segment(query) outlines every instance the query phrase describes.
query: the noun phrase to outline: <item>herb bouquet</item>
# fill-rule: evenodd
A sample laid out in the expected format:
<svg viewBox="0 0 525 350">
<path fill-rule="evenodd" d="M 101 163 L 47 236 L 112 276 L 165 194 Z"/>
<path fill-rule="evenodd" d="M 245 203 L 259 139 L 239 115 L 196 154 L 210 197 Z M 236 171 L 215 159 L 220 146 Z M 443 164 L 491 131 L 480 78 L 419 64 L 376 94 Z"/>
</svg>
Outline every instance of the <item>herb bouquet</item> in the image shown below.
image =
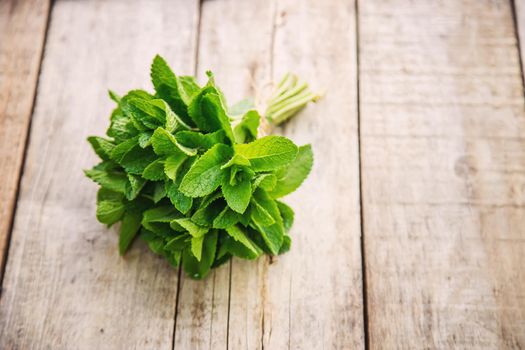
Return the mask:
<svg viewBox="0 0 525 350">
<path fill-rule="evenodd" d="M 291 241 L 287 233 L 293 223 L 294 211 L 278 199 L 296 190 L 307 176 L 313 164 L 313 157 L 310 145 L 298 147 L 290 140 L 281 136 L 265 136 L 258 139 L 258 131 L 284 122 L 308 103 L 319 98 L 294 76 L 288 75 L 278 84 L 269 100 L 263 118 L 248 99 L 228 109 L 223 94 L 215 84 L 212 73 L 208 73 L 209 81 L 201 88 L 192 76 L 175 76 L 162 57 L 156 56 L 151 67 L 151 77 L 155 90 L 154 95 L 142 90 L 133 90 L 121 97 L 110 91 L 110 96 L 118 105 L 112 112 L 106 138 L 93 136 L 87 138 L 102 161 L 84 174 L 100 185 L 97 197 L 97 219 L 108 226 L 121 221 L 119 241 L 120 254 L 124 254 L 137 234 L 146 241 L 153 252 L 164 257 L 175 267 L 182 263 L 184 271 L 194 279 L 204 278 L 212 268 L 220 265 L 234 256 L 245 259 L 254 259 L 263 254 L 275 255 L 288 251 Z"/>
</svg>

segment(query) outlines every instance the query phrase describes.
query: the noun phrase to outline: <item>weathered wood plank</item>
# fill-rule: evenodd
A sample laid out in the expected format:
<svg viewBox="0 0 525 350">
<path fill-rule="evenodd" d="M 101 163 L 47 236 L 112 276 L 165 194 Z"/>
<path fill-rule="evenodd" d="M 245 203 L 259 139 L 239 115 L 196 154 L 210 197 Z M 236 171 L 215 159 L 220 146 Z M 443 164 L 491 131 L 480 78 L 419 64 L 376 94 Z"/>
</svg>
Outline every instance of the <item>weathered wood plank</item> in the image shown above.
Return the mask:
<svg viewBox="0 0 525 350">
<path fill-rule="evenodd" d="M 525 123 L 523 91 L 511 10 L 509 1 L 463 1 L 459 2 L 390 0 L 388 1 L 359 1 L 360 52 L 362 175 L 370 348 L 408 349 L 442 348 L 524 348 L 525 344 Z"/>
<path fill-rule="evenodd" d="M 201 12 L 201 30 L 199 38 L 198 76 L 204 81 L 204 71 L 209 69 L 215 73 L 217 82 L 231 103 L 254 94 L 253 86 L 261 86 L 270 79 L 271 39 L 273 14 L 271 6 L 267 1 L 257 0 L 252 1 L 218 0 L 216 1 L 203 1 Z M 217 269 L 204 281 L 193 281 L 185 276 L 181 282 L 175 334 L 175 349 L 221 349 L 227 346 L 230 277 L 230 262 Z M 242 296 L 251 300 L 255 309 L 259 300 L 256 294 Z M 230 321 L 230 333 L 234 327 L 239 332 L 242 325 L 234 321 Z M 247 268 L 253 270 L 257 263 L 241 261 Z M 238 344 L 230 342 L 229 347 L 233 349 L 239 348 Z M 252 281 L 252 276 L 246 275 L 246 281 Z M 260 316 L 254 312 L 254 318 Z M 260 326 L 258 320 L 255 327 Z M 233 312 L 230 317 L 236 317 Z M 248 329 L 250 333 L 254 329 Z"/>
<path fill-rule="evenodd" d="M 108 348 L 170 348 L 172 344 L 177 283 L 177 271 L 170 268 L 166 262 L 154 256 L 144 245 L 138 244 L 122 259 L 117 252 L 117 235 L 114 229 L 109 231 L 95 221 L 96 186 L 83 176 L 81 169 L 90 167 L 97 161 L 85 139 L 87 135 L 104 133 L 112 106 L 105 90 L 108 86 L 121 93 L 141 86 L 149 89 L 149 63 L 159 49 L 176 71 L 191 73 L 194 68 L 195 47 L 198 18 L 198 1 L 135 1 L 131 7 L 127 0 L 109 1 L 56 1 L 54 5 L 27 156 L 4 283 L 4 294 L 0 302 L 0 349 L 63 348 L 103 349 Z"/>
<path fill-rule="evenodd" d="M 343 0 L 326 1 L 306 0 L 286 0 L 277 2 L 274 59 L 274 79 L 278 79 L 291 69 L 315 88 L 327 90 L 326 95 L 317 105 L 312 106 L 285 126 L 283 133 L 300 144 L 312 143 L 315 157 L 314 168 L 307 181 L 298 191 L 285 199 L 296 211 L 296 220 L 291 232 L 293 242 L 291 251 L 268 266 L 264 318 L 263 344 L 266 349 L 355 349 L 364 348 L 362 277 L 360 245 L 361 228 L 360 224 L 357 95 L 357 66 L 355 2 Z M 236 289 L 232 286 L 232 301 Z"/>
<path fill-rule="evenodd" d="M 229 0 L 216 4 L 216 10 L 230 14 L 231 18 L 229 27 L 220 33 L 219 37 L 228 38 L 237 44 L 233 50 L 228 40 L 217 40 L 215 46 L 210 47 L 210 55 L 215 51 L 220 52 L 221 60 L 215 60 L 213 64 L 224 80 L 228 79 L 228 84 L 225 88 L 226 95 L 231 97 L 232 103 L 243 98 L 263 93 L 260 89 L 271 81 L 275 2 L 271 1 L 257 0 L 247 1 L 239 7 L 238 2 Z M 228 333 L 228 343 L 230 349 L 256 349 L 260 348 L 261 336 L 263 332 L 262 313 L 264 301 L 263 295 L 267 282 L 265 272 L 267 268 L 267 258 L 263 257 L 257 261 L 251 261 L 236 259 L 232 260 Z"/>
<path fill-rule="evenodd" d="M 521 62 L 522 65 L 525 60 L 525 0 L 509 0 L 512 2 L 515 19 L 515 26 L 516 26 L 515 30 L 518 36 L 518 41 L 520 50 Z M 523 70 L 523 66 L 522 69 L 522 74 L 523 80 L 525 83 L 525 73 Z"/>
<path fill-rule="evenodd" d="M 0 183 L 0 280 L 1 280 L 6 257 L 10 229 L 23 159 L 40 64 L 49 11 L 50 1 L 46 0 L 34 0 L 16 1 L 0 1 L 0 169 L 2 169 L 2 179 Z"/>
<path fill-rule="evenodd" d="M 312 142 L 317 156 L 316 167 L 304 189 L 289 199 L 297 210 L 297 221 L 293 232 L 294 244 L 291 252 L 270 264 L 266 258 L 255 262 L 233 260 L 232 265 L 228 341 L 229 348 L 320 348 L 324 345 L 334 347 L 363 347 L 361 276 L 357 142 L 356 64 L 354 4 L 341 1 L 329 4 L 296 1 L 278 2 L 256 1 L 212 1 L 203 3 L 200 42 L 199 69 L 211 69 L 216 72 L 218 82 L 232 102 L 245 96 L 254 94 L 254 86 L 262 86 L 270 80 L 275 68 L 277 78 L 289 69 L 295 70 L 315 85 L 329 89 L 330 93 L 323 103 L 307 111 L 296 121 L 287 125 L 285 133 L 301 143 Z M 228 284 L 227 267 L 222 267 L 215 276 L 209 276 L 203 291 L 202 282 L 185 281 L 180 293 L 175 348 L 215 348 L 209 343 L 219 337 L 221 348 L 225 330 L 220 323 L 218 329 L 211 313 L 224 313 Z M 183 338 L 189 327 L 193 336 Z M 345 154 L 345 162 L 339 161 L 340 153 Z M 339 71 L 338 78 L 330 73 L 335 69 Z M 310 215 L 314 207 L 316 215 Z M 321 231 L 324 239 L 318 238 Z"/>
</svg>

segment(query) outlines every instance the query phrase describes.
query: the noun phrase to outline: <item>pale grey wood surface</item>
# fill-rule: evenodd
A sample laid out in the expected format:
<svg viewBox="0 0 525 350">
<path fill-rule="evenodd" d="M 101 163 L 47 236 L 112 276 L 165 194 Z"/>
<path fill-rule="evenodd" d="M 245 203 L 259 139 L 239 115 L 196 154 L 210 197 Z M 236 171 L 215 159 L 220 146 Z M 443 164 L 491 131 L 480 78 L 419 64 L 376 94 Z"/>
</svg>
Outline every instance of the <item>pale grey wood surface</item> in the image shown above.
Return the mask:
<svg viewBox="0 0 525 350">
<path fill-rule="evenodd" d="M 203 2 L 201 12 L 201 29 L 199 38 L 198 75 L 203 81 L 205 70 L 212 70 L 216 75 L 216 82 L 224 92 L 230 104 L 239 100 L 254 94 L 254 86 L 261 86 L 270 80 L 271 49 L 273 21 L 273 6 L 271 2 L 260 0 L 248 1 L 221 0 Z M 258 262 L 242 261 L 246 268 L 245 281 L 245 288 L 242 296 L 234 295 L 230 302 L 230 263 L 223 265 L 204 281 L 193 281 L 185 276 L 181 282 L 179 305 L 176 324 L 175 349 L 224 349 L 228 344 L 231 349 L 242 348 L 234 339 L 228 339 L 228 332 L 241 332 L 247 339 L 246 348 L 255 349 L 259 346 L 262 332 L 259 308 L 261 284 L 256 284 L 256 273 L 258 266 L 263 266 L 263 260 Z M 239 299 L 252 301 L 244 310 L 237 310 Z M 238 322 L 240 317 L 244 322 Z"/>
<path fill-rule="evenodd" d="M 53 5 L 25 163 L 0 302 L 0 349 L 52 348 L 115 349 L 446 349 L 450 348 L 517 349 L 525 347 L 525 108 L 518 46 L 524 47 L 525 4 L 508 0 L 480 1 L 340 0 L 204 0 L 73 1 L 57 0 Z M 249 95 L 264 94 L 259 88 L 292 70 L 318 90 L 327 90 L 326 96 L 277 131 L 302 144 L 312 142 L 316 161 L 311 176 L 298 191 L 284 200 L 296 210 L 292 250 L 283 256 L 251 262 L 236 259 L 197 282 L 182 276 L 138 241 L 124 259 L 118 256 L 116 227 L 108 230 L 95 220 L 95 186 L 80 171 L 96 162 L 85 136 L 104 132 L 112 105 L 105 92 L 106 87 L 121 93 L 136 87 L 151 89 L 148 75 L 151 58 L 157 53 L 164 55 L 177 73 L 196 74 L 203 83 L 205 69 L 213 70 L 230 103 Z M 10 224 L 46 24 L 48 1 L 0 1 L 0 163 L 4 176 L 0 183 L 0 260 Z M 362 252 L 360 232 L 365 232 Z"/>
<path fill-rule="evenodd" d="M 523 63 L 525 55 L 525 0 L 512 0 L 511 4 L 513 5 L 513 14 L 516 28 L 515 29 L 517 37 L 520 50 L 520 59 L 521 71 L 524 83 L 525 81 L 525 73 L 523 70 Z"/>
<path fill-rule="evenodd" d="M 519 58 L 510 4 L 506 1 L 417 2 L 401 0 L 367 1 L 359 1 L 360 57 L 360 100 L 362 179 L 370 347 L 374 349 L 452 349 L 519 349 L 525 346 L 525 117 Z"/>
<path fill-rule="evenodd" d="M 302 190 L 289 199 L 298 213 L 292 234 L 294 244 L 290 253 L 274 259 L 272 264 L 267 258 L 252 262 L 234 259 L 231 268 L 231 288 L 228 266 L 223 266 L 204 283 L 184 279 L 181 284 L 175 343 L 175 348 L 221 348 L 228 335 L 228 344 L 231 349 L 293 348 L 312 349 L 325 347 L 363 347 L 363 329 L 359 210 L 356 73 L 354 5 L 341 2 L 326 4 L 294 1 L 280 2 L 255 1 L 239 3 L 235 1 L 212 1 L 203 3 L 198 64 L 199 70 L 210 69 L 216 73 L 216 80 L 231 102 L 263 91 L 256 90 L 292 69 L 317 87 L 331 90 L 324 103 L 311 107 L 285 128 L 285 134 L 300 143 L 312 142 L 316 153 L 316 165 L 310 179 Z M 340 70 L 341 78 L 335 79 L 328 73 L 334 69 Z M 228 311 L 228 297 L 230 287 L 229 323 L 221 320 Z M 339 162 L 339 152 L 346 153 L 346 162 Z M 326 139 L 327 133 L 333 133 L 333 139 Z M 289 40 L 300 35 L 302 40 Z M 318 130 L 317 139 L 311 130 Z M 321 233 L 323 237 L 322 243 L 317 238 Z"/>
<path fill-rule="evenodd" d="M 178 272 L 161 259 L 152 255 L 145 246 L 138 244 L 122 259 L 118 254 L 116 229 L 108 230 L 94 219 L 96 186 L 83 176 L 82 169 L 95 165 L 96 159 L 85 139 L 90 134 L 103 134 L 113 105 L 107 95 L 106 86 L 122 93 L 140 86 L 150 89 L 149 68 L 152 57 L 158 52 L 166 57 L 177 71 L 193 73 L 198 11 L 198 1 L 137 1 L 130 7 L 128 1 L 58 1 L 54 3 L 26 160 L 0 305 L 0 349 L 35 349 L 130 349 L 167 349 L 172 343 Z"/>
<path fill-rule="evenodd" d="M 278 257 L 261 272 L 263 284 L 262 289 L 263 349 L 364 349 L 363 308 L 360 241 L 359 179 L 357 97 L 357 65 L 355 3 L 351 1 L 284 0 L 276 2 L 275 17 L 275 33 L 273 53 L 273 78 L 278 81 L 288 70 L 296 73 L 316 90 L 328 92 L 316 105 L 311 105 L 279 131 L 300 144 L 311 143 L 314 153 L 314 167 L 308 179 L 298 191 L 283 199 L 296 210 L 295 223 L 290 233 L 293 241 L 291 252 Z M 232 300 L 239 300 L 243 294 L 242 282 L 247 274 L 240 262 L 234 262 L 232 274 Z M 230 336 L 241 340 L 243 335 L 230 322 Z M 248 309 L 249 304 L 240 303 L 238 310 Z"/>
<path fill-rule="evenodd" d="M 26 143 L 27 135 L 36 87 L 48 17 L 50 2 L 45 0 L 0 1 L 0 168 L 2 172 L 2 179 L 0 183 L 0 280 L 2 277 L 7 249 L 20 174 Z"/>
</svg>

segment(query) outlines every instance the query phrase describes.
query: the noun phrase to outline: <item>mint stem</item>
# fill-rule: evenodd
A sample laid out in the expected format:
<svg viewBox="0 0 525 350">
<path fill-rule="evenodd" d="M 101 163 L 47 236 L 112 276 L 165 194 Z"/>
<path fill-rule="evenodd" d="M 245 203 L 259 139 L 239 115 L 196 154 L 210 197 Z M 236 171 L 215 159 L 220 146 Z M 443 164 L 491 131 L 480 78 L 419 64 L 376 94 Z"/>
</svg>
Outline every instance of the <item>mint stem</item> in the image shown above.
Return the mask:
<svg viewBox="0 0 525 350">
<path fill-rule="evenodd" d="M 264 134 L 270 134 L 272 128 L 281 124 L 296 114 L 310 102 L 315 102 L 322 96 L 311 91 L 307 83 L 299 80 L 296 75 L 288 73 L 280 81 L 275 88 L 275 90 L 268 100 L 266 110 L 264 114 L 266 120 L 261 120 L 261 124 L 260 131 Z"/>
</svg>

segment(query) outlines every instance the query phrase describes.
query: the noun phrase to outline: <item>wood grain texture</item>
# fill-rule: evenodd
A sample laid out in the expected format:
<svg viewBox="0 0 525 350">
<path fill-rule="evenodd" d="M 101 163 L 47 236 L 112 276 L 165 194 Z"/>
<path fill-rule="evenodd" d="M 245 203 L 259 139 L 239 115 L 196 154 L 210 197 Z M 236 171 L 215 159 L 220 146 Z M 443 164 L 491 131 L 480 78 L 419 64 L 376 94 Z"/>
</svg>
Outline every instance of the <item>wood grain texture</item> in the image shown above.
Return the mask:
<svg viewBox="0 0 525 350">
<path fill-rule="evenodd" d="M 258 0 L 246 1 L 242 6 L 238 6 L 238 2 L 230 0 L 215 3 L 215 12 L 229 13 L 229 25 L 218 32 L 217 37 L 223 40 L 214 40 L 209 49 L 210 54 L 218 51 L 220 59 L 213 60 L 211 64 L 220 74 L 220 82 L 225 82 L 224 88 L 226 96 L 231 99 L 231 103 L 249 96 L 255 96 L 263 93 L 262 88 L 271 82 L 272 72 L 275 1 Z M 233 259 L 231 274 L 228 344 L 230 349 L 260 349 L 265 332 L 263 314 L 267 281 L 266 274 L 269 259 L 265 256 L 255 261 Z M 233 49 L 229 39 L 236 43 Z"/>
<path fill-rule="evenodd" d="M 518 40 L 520 51 L 522 70 L 522 74 L 524 85 L 525 83 L 525 71 L 523 71 L 523 62 L 525 62 L 525 0 L 510 0 L 513 6 L 515 25 L 515 30 L 518 36 Z"/>
<path fill-rule="evenodd" d="M 316 166 L 304 189 L 289 198 L 297 213 L 297 220 L 293 230 L 294 244 L 290 253 L 274 259 L 272 264 L 266 257 L 256 261 L 232 260 L 230 287 L 228 266 L 224 266 L 202 283 L 184 279 L 180 293 L 175 348 L 209 349 L 224 348 L 225 335 L 230 349 L 278 349 L 287 348 L 302 349 L 363 347 L 362 300 L 358 182 L 356 68 L 354 5 L 339 1 L 323 5 L 311 1 L 305 2 L 295 1 L 273 2 L 253 0 L 241 2 L 224 0 L 203 2 L 198 65 L 200 70 L 210 69 L 216 73 L 216 79 L 231 103 L 247 96 L 264 93 L 259 89 L 271 81 L 274 69 L 278 78 L 290 69 L 295 71 L 316 86 L 330 89 L 330 95 L 318 106 L 312 107 L 281 131 L 301 143 L 312 142 L 316 155 Z M 231 288 L 228 329 L 218 321 L 228 313 L 228 287 Z M 330 73 L 335 67 L 342 74 L 335 79 Z M 338 152 L 345 153 L 345 162 L 340 162 Z M 332 140 L 326 139 L 327 132 L 336 135 Z"/>
<path fill-rule="evenodd" d="M 7 253 L 8 241 L 19 180 L 33 104 L 46 29 L 50 3 L 48 0 L 32 0 L 16 1 L 0 1 L 0 169 L 2 169 L 2 179 L 0 183 L 0 281 L 1 279 Z"/>
<path fill-rule="evenodd" d="M 0 349 L 103 349 L 107 348 L 168 349 L 172 343 L 177 282 L 177 272 L 161 259 L 156 257 L 143 244 L 136 244 L 123 259 L 118 254 L 116 229 L 107 230 L 95 220 L 95 198 L 97 186 L 83 176 L 81 169 L 95 165 L 96 159 L 85 138 L 91 134 L 103 135 L 113 105 L 107 96 L 106 86 L 120 93 L 141 86 L 150 90 L 149 67 L 153 55 L 160 51 L 178 72 L 192 73 L 194 67 L 198 1 L 135 1 L 131 7 L 127 0 L 107 1 L 58 1 L 54 3 L 25 167 L 3 288 L 4 293 L 0 302 Z"/>
<path fill-rule="evenodd" d="M 270 2 L 254 0 L 240 2 L 233 0 L 215 0 L 202 2 L 197 76 L 203 81 L 205 76 L 205 70 L 212 70 L 216 75 L 216 80 L 231 104 L 248 96 L 254 96 L 254 86 L 261 86 L 270 80 L 271 42 L 273 12 Z M 175 349 L 225 349 L 228 344 L 228 323 L 230 288 L 230 262 L 217 269 L 204 281 L 193 281 L 185 276 L 181 282 L 175 334 Z M 248 299 L 252 300 L 251 309 L 258 309 L 260 300 L 256 291 L 262 288 L 254 288 L 254 293 L 242 296 L 243 300 Z M 259 314 L 250 310 L 243 310 L 251 313 L 249 327 L 256 327 L 260 325 Z M 250 272 L 258 262 L 241 261 Z M 244 326 L 230 318 L 230 329 Z M 253 276 L 248 274 L 243 276 L 247 283 L 253 282 Z M 235 349 L 239 348 L 238 344 L 230 342 L 229 348 Z M 257 329 L 248 328 L 246 332 L 253 332 Z M 235 317 L 236 313 L 232 312 L 229 317 Z"/>
<path fill-rule="evenodd" d="M 308 82 L 315 89 L 328 91 L 318 104 L 310 106 L 278 131 L 300 144 L 311 143 L 314 153 L 314 167 L 308 179 L 299 190 L 284 199 L 296 212 L 295 222 L 290 234 L 293 240 L 290 252 L 275 259 L 262 270 L 261 309 L 262 331 L 260 345 L 243 344 L 243 333 L 230 322 L 230 339 L 251 348 L 272 349 L 364 349 L 363 309 L 360 243 L 359 171 L 357 126 L 357 65 L 355 13 L 355 3 L 351 1 L 284 0 L 276 2 L 275 17 L 275 33 L 273 53 L 273 77 L 276 81 L 288 71 L 292 71 Z M 240 299 L 252 289 L 244 286 L 242 282 L 255 272 L 245 270 L 240 261 L 233 265 L 231 301 Z M 230 320 L 235 312 L 244 315 L 250 309 L 249 304 L 239 304 L 235 310 L 232 302 Z"/>
<path fill-rule="evenodd" d="M 463 1 L 459 2 L 390 0 L 386 1 L 359 1 L 362 171 L 363 200 L 370 342 L 372 349 L 419 349 L 434 348 L 517 349 L 525 347 L 525 159 L 525 119 L 520 67 L 510 5 L 508 1 Z"/>
</svg>

